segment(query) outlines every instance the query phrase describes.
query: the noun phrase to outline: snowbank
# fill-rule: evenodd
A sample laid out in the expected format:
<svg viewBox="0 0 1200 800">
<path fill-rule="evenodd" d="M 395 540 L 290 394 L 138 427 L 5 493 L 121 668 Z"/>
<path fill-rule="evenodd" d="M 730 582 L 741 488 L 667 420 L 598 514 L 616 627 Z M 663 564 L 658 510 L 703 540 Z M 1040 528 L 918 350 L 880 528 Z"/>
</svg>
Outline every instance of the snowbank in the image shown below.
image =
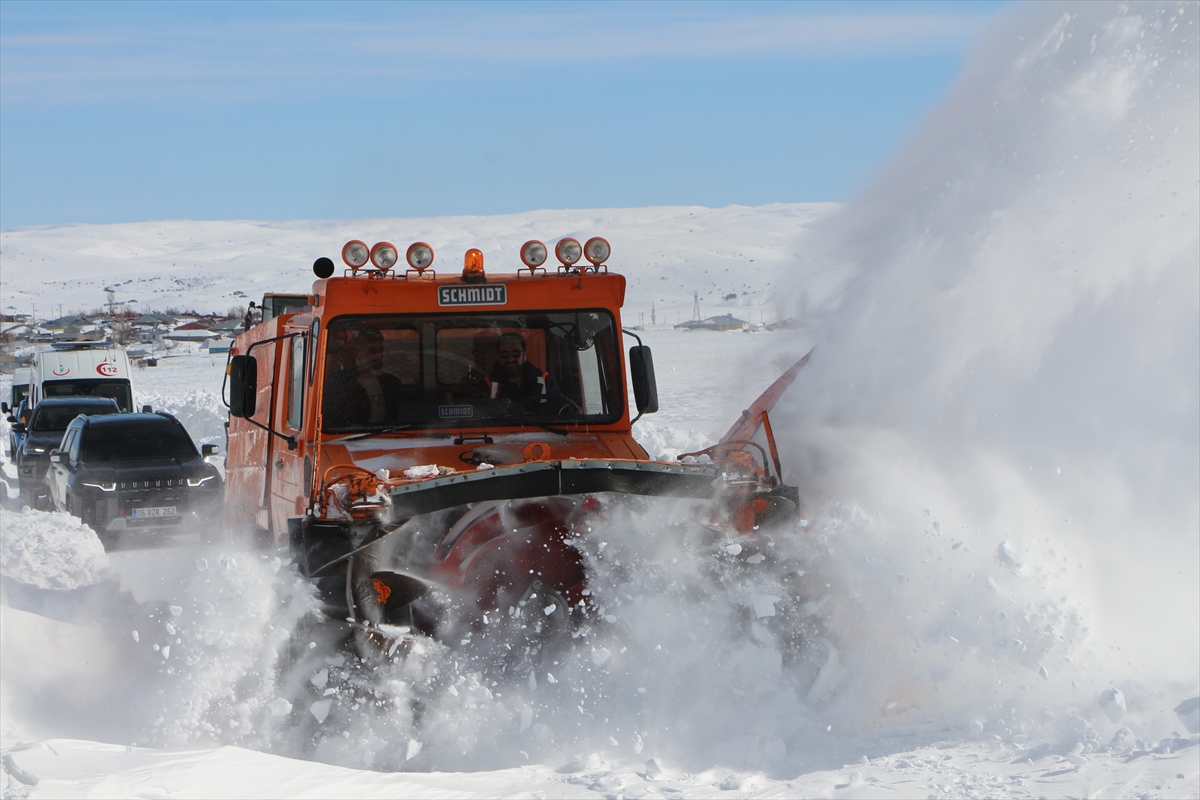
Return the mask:
<svg viewBox="0 0 1200 800">
<path fill-rule="evenodd" d="M 14 581 L 45 589 L 74 589 L 92 584 L 109 576 L 109 561 L 103 546 L 94 532 L 77 518 L 63 513 L 45 513 L 24 507 L 21 511 L 5 510 L 3 525 L 0 529 L 0 571 L 5 581 Z"/>
</svg>

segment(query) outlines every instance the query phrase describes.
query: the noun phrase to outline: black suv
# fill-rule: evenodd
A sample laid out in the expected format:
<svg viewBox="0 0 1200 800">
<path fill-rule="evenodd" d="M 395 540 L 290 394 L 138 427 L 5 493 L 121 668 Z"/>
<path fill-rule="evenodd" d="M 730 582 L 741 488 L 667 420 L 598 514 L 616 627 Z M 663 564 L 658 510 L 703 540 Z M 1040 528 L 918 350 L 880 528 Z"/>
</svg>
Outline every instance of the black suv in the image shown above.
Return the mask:
<svg viewBox="0 0 1200 800">
<path fill-rule="evenodd" d="M 113 539 L 120 532 L 149 529 L 178 529 L 185 526 L 215 526 L 221 522 L 223 483 L 220 472 L 205 460 L 218 451 L 216 445 L 204 445 L 200 454 L 182 424 L 171 415 L 159 412 L 80 417 L 71 422 L 63 436 L 60 448 L 51 452 L 48 480 L 53 507 L 79 517 L 103 538 Z"/>
<path fill-rule="evenodd" d="M 79 415 L 105 415 L 118 413 L 119 409 L 115 401 L 110 398 L 90 397 L 45 398 L 33 408 L 29 424 L 13 423 L 13 430 L 23 435 L 19 450 L 14 460 L 18 466 L 20 496 L 22 504 L 41 509 L 48 507 L 47 488 L 47 471 L 50 461 L 48 452 L 59 447 L 69 423 Z"/>
</svg>

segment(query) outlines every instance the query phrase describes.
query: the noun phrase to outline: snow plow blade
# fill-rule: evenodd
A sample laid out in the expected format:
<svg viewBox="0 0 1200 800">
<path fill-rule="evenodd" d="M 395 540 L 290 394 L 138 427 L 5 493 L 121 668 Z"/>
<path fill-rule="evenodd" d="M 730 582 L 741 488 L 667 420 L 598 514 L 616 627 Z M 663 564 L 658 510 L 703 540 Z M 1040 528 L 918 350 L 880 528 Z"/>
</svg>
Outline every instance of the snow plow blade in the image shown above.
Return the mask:
<svg viewBox="0 0 1200 800">
<path fill-rule="evenodd" d="M 640 495 L 708 499 L 713 496 L 717 469 L 710 465 L 682 465 L 659 462 L 608 460 L 564 460 L 526 463 L 394 486 L 389 491 L 393 512 L 400 519 L 477 502 L 611 492 Z"/>
</svg>

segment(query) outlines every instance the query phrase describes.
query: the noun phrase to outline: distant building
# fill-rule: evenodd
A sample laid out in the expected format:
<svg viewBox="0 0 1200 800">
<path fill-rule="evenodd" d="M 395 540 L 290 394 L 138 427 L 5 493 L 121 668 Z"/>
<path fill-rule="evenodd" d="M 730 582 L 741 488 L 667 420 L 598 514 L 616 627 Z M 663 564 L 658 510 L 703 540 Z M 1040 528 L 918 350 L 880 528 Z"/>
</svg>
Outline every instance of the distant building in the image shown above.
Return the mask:
<svg viewBox="0 0 1200 800">
<path fill-rule="evenodd" d="M 698 329 L 722 331 L 735 330 L 741 330 L 748 323 L 729 314 L 719 315 L 702 320 L 691 320 L 676 325 L 673 327 L 691 330 Z"/>
</svg>

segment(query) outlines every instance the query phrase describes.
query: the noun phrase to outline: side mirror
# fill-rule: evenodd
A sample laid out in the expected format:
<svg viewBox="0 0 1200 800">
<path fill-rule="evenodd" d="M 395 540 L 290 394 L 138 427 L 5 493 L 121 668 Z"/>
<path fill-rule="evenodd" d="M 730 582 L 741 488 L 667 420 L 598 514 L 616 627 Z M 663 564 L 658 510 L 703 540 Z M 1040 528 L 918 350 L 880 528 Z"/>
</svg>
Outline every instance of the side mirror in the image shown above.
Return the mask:
<svg viewBox="0 0 1200 800">
<path fill-rule="evenodd" d="M 220 446 L 213 444 L 204 444 L 201 448 L 202 456 L 206 458 L 219 453 L 220 451 Z"/>
<path fill-rule="evenodd" d="M 57 449 L 52 449 L 49 454 L 49 459 L 51 463 L 61 463 L 62 459 L 62 455 L 61 450 Z"/>
<path fill-rule="evenodd" d="M 658 409 L 657 388 L 651 351 L 648 346 L 638 345 L 630 348 L 629 353 L 631 380 L 633 387 L 636 405 L 639 413 L 655 413 Z"/>
<path fill-rule="evenodd" d="M 151 405 L 147 404 L 142 406 L 141 413 L 147 413 L 145 414 L 153 413 L 153 409 Z"/>
<path fill-rule="evenodd" d="M 11 410 L 7 402 L 0 401 L 0 412 L 7 414 L 10 413 Z"/>
<path fill-rule="evenodd" d="M 248 418 L 254 415 L 256 408 L 257 380 L 257 362 L 255 357 L 246 355 L 235 355 L 230 360 L 230 415 L 241 418 Z"/>
<path fill-rule="evenodd" d="M 13 422 L 11 428 L 12 431 L 18 433 L 26 433 L 26 428 L 25 424 L 18 422 Z"/>
<path fill-rule="evenodd" d="M 11 424 L 14 424 L 18 422 L 18 421 L 15 416 L 10 414 L 5 420 Z"/>
</svg>

